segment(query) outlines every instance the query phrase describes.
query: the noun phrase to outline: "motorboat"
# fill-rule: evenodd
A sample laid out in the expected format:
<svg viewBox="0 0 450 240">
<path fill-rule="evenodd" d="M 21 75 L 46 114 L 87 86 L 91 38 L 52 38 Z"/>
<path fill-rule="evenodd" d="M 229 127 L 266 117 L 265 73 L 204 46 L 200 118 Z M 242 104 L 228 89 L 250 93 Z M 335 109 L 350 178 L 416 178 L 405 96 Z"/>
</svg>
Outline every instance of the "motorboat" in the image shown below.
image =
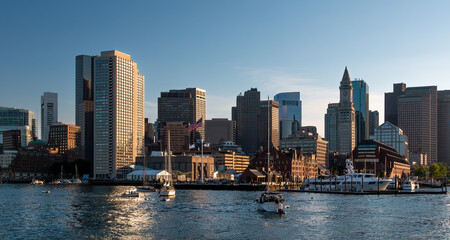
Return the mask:
<svg viewBox="0 0 450 240">
<path fill-rule="evenodd" d="M 352 163 L 348 158 L 346 161 L 346 174 L 342 176 L 320 175 L 315 178 L 308 179 L 302 184 L 302 188 L 306 190 L 323 191 L 369 191 L 386 190 L 388 186 L 392 181 L 392 179 L 384 179 L 376 177 L 373 173 L 355 173 Z"/>
<path fill-rule="evenodd" d="M 419 188 L 419 183 L 416 181 L 418 180 L 412 179 L 411 178 L 409 179 L 403 183 L 403 190 L 407 190 L 414 191 L 414 190 Z"/>
<path fill-rule="evenodd" d="M 36 185 L 43 185 L 44 183 L 44 181 L 43 180 L 33 179 L 31 183 L 29 184 Z"/>
<path fill-rule="evenodd" d="M 257 200 L 259 204 L 258 210 L 269 212 L 284 214 L 285 213 L 284 208 L 284 199 L 282 194 L 278 192 L 265 191 L 261 195 Z"/>
<path fill-rule="evenodd" d="M 139 197 L 139 192 L 138 192 L 135 190 L 128 190 L 128 191 L 122 194 L 121 196 L 124 197 Z"/>
</svg>

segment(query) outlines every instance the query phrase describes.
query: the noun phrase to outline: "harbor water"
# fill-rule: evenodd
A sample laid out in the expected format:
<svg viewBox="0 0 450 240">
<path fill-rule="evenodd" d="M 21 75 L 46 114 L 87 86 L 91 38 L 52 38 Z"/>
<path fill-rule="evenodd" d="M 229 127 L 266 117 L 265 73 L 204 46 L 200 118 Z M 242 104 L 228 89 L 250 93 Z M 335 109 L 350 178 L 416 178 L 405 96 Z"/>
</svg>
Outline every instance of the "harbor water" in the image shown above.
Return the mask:
<svg viewBox="0 0 450 240">
<path fill-rule="evenodd" d="M 0 239 L 306 239 L 450 239 L 450 194 L 422 195 L 344 195 L 309 193 L 284 193 L 288 208 L 285 215 L 258 212 L 256 199 L 261 192 L 250 191 L 177 190 L 176 197 L 170 201 L 162 201 L 154 192 L 146 193 L 140 198 L 123 198 L 120 194 L 135 187 L 121 186 L 103 186 L 81 185 L 53 186 L 49 185 L 35 186 L 27 184 L 0 184 Z"/>
</svg>

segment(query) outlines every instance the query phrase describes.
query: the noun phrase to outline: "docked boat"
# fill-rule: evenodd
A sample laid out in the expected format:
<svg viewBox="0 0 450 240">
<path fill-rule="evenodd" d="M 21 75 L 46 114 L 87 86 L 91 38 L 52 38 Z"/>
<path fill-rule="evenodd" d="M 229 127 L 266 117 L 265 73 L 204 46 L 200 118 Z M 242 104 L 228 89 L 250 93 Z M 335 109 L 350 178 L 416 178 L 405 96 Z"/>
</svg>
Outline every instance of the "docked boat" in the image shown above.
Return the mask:
<svg viewBox="0 0 450 240">
<path fill-rule="evenodd" d="M 407 190 L 414 191 L 414 190 L 419 188 L 419 184 L 416 180 L 412 179 L 408 179 L 407 181 L 403 183 L 403 190 Z"/>
<path fill-rule="evenodd" d="M 121 196 L 124 197 L 139 197 L 139 192 L 138 192 L 135 190 L 128 190 L 128 191 L 122 194 Z"/>
<path fill-rule="evenodd" d="M 151 184 L 147 183 L 146 166 L 146 158 L 145 145 L 143 148 L 143 181 L 142 186 L 137 186 L 137 191 L 142 192 L 155 192 L 157 191 L 155 187 L 150 185 Z"/>
<path fill-rule="evenodd" d="M 165 181 L 161 188 L 159 190 L 158 195 L 161 197 L 174 197 L 176 192 L 174 186 L 172 179 L 171 159 L 170 144 L 170 132 L 171 131 L 167 130 L 168 134 L 168 146 L 167 157 L 165 157 L 166 163 L 165 161 L 166 172 L 167 170 L 170 174 L 170 175 L 167 181 Z"/>
<path fill-rule="evenodd" d="M 43 180 L 33 179 L 31 183 L 29 184 L 36 185 L 43 185 L 44 183 L 44 181 Z"/>
<path fill-rule="evenodd" d="M 276 213 L 283 214 L 287 213 L 284 210 L 284 199 L 282 194 L 278 192 L 271 192 L 269 188 L 270 184 L 270 166 L 269 162 L 270 158 L 270 136 L 269 132 L 270 128 L 270 120 L 268 122 L 268 141 L 267 152 L 267 181 L 266 191 L 262 193 L 258 199 L 255 200 L 259 203 L 258 208 L 258 210 L 262 211 Z M 269 107 L 270 104 L 266 104 L 268 105 L 268 114 L 270 114 Z M 269 117 L 268 115 L 268 119 L 270 119 L 270 115 Z M 269 98 L 268 101 L 269 103 Z"/>
<path fill-rule="evenodd" d="M 306 190 L 325 191 L 369 191 L 386 190 L 388 186 L 392 181 L 392 179 L 382 179 L 377 177 L 373 174 L 369 173 L 355 173 L 352 163 L 348 158 L 346 161 L 346 174 L 342 176 L 320 175 L 315 178 L 308 179 L 302 184 L 302 188 Z"/>
</svg>

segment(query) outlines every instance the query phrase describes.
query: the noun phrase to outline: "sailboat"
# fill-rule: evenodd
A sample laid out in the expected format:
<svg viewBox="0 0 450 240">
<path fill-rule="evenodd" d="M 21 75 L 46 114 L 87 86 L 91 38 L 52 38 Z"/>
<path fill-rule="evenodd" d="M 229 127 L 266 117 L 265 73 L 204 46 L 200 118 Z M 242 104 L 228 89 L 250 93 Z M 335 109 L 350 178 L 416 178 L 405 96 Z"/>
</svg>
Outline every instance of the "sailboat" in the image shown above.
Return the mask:
<svg viewBox="0 0 450 240">
<path fill-rule="evenodd" d="M 278 192 L 273 192 L 269 190 L 270 182 L 270 167 L 269 163 L 270 157 L 270 109 L 269 96 L 268 99 L 267 105 L 268 109 L 268 130 L 267 134 L 268 134 L 267 157 L 267 184 L 265 192 L 261 193 L 261 196 L 256 200 L 259 204 L 258 209 L 259 210 L 267 212 L 272 212 L 281 214 L 285 214 L 284 207 L 284 199 L 282 194 Z"/>
<path fill-rule="evenodd" d="M 170 143 L 170 131 L 168 128 L 167 132 L 168 136 L 168 144 L 167 159 L 165 156 L 165 160 L 167 160 L 165 164 L 166 171 L 167 171 L 170 173 L 169 178 L 168 180 L 164 182 L 163 186 L 160 188 L 159 192 L 159 196 L 164 197 L 174 197 L 175 195 L 175 189 L 172 180 L 171 158 Z"/>
<path fill-rule="evenodd" d="M 152 186 L 148 183 L 147 184 L 146 173 L 146 158 L 145 145 L 144 143 L 143 152 L 143 181 L 142 186 L 137 186 L 137 191 L 142 192 L 155 192 L 156 190 L 156 188 Z"/>
<path fill-rule="evenodd" d="M 72 180 L 72 184 L 82 184 L 82 181 L 79 179 L 78 174 L 77 164 L 75 164 L 75 178 L 76 179 Z"/>
</svg>

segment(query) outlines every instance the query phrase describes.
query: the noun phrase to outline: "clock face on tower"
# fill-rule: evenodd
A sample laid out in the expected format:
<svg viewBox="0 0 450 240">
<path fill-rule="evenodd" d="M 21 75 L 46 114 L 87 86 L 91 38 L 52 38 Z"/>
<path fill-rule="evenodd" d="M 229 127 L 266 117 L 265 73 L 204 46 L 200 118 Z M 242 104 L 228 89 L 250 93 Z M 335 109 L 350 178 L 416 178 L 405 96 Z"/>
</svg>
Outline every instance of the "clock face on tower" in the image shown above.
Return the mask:
<svg viewBox="0 0 450 240">
<path fill-rule="evenodd" d="M 343 91 L 343 96 L 347 96 L 348 95 L 348 91 L 344 90 L 346 91 Z"/>
</svg>

